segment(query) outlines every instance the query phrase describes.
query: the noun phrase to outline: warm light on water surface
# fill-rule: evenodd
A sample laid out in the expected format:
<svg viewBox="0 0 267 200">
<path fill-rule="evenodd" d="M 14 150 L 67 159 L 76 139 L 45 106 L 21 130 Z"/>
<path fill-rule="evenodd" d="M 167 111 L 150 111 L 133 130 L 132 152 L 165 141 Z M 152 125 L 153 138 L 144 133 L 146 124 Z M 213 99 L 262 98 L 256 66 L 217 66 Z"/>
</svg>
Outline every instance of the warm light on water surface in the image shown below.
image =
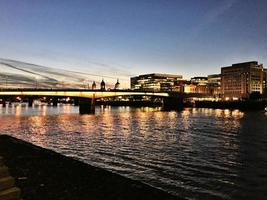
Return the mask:
<svg viewBox="0 0 267 200">
<path fill-rule="evenodd" d="M 186 109 L 180 112 L 170 111 L 160 111 L 160 108 L 146 108 L 114 107 L 106 106 L 96 107 L 96 115 L 79 115 L 78 107 L 63 105 L 56 107 L 41 105 L 32 108 L 25 105 L 14 105 L 4 108 L 0 106 L 0 129 L 2 134 L 9 134 L 44 147 L 49 148 L 66 155 L 74 157 L 83 161 L 150 184 L 189 199 L 253 199 L 256 195 L 257 199 L 265 199 L 267 184 L 267 172 L 267 115 L 263 112 L 242 112 L 238 110 L 203 109 Z"/>
</svg>

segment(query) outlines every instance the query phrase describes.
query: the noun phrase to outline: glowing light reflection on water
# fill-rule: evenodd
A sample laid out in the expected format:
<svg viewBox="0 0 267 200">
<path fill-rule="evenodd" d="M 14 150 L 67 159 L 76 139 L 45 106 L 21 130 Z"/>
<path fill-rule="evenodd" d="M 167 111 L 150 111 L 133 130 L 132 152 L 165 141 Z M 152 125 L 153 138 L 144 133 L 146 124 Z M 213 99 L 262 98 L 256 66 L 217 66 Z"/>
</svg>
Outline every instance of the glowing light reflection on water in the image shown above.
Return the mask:
<svg viewBox="0 0 267 200">
<path fill-rule="evenodd" d="M 251 112 L 245 113 L 238 110 L 202 109 L 186 109 L 180 112 L 164 112 L 157 108 L 138 108 L 122 107 L 114 108 L 107 106 L 98 107 L 95 115 L 78 115 L 78 108 L 68 105 L 53 107 L 42 105 L 31 108 L 25 105 L 14 105 L 4 108 L 0 106 L 0 130 L 2 134 L 9 134 L 44 147 L 49 148 L 66 155 L 71 156 L 93 165 L 105 168 L 128 177 L 140 180 L 188 199 L 267 199 L 267 115 L 263 112 Z"/>
</svg>

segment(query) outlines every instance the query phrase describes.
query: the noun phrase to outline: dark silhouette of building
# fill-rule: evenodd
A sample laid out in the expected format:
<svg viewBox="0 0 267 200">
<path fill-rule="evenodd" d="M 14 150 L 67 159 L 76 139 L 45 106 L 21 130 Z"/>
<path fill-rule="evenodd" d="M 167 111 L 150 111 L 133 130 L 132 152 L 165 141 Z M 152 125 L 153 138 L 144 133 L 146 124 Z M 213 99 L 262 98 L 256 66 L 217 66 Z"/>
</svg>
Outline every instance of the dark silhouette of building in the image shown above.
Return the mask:
<svg viewBox="0 0 267 200">
<path fill-rule="evenodd" d="M 103 79 L 102 80 L 100 84 L 100 88 L 103 92 L 105 89 L 105 83 Z"/>
<path fill-rule="evenodd" d="M 93 81 L 92 88 L 92 90 L 95 90 L 96 89 L 96 85 L 95 81 Z"/>
<path fill-rule="evenodd" d="M 120 85 L 119 80 L 118 78 L 117 81 L 115 85 L 114 89 L 120 89 Z"/>
</svg>

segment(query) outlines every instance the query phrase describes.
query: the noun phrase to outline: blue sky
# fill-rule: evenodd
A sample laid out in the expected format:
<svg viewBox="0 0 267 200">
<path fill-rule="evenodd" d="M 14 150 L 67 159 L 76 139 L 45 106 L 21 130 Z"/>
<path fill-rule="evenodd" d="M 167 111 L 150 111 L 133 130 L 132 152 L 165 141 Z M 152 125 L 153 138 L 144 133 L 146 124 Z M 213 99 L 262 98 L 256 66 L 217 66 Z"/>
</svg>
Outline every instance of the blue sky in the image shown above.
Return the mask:
<svg viewBox="0 0 267 200">
<path fill-rule="evenodd" d="M 220 72 L 220 67 L 243 61 L 256 60 L 267 65 L 267 1 L 263 0 L 83 0 L 0 0 L 0 57 L 18 60 L 58 68 L 92 73 L 107 76 L 118 77 L 127 82 L 129 76 L 155 72 L 182 74 L 186 78 L 199 75 L 206 75 Z"/>
</svg>

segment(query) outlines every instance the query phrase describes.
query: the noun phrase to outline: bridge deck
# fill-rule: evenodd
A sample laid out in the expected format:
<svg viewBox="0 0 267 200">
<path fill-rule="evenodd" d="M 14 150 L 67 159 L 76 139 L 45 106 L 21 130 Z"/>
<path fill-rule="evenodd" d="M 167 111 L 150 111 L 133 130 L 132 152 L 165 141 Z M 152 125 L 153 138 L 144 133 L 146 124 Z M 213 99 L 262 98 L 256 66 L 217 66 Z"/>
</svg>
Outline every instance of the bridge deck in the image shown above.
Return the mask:
<svg viewBox="0 0 267 200">
<path fill-rule="evenodd" d="M 93 98 L 97 99 L 99 98 L 103 98 L 121 96 L 148 96 L 163 97 L 184 98 L 198 97 L 200 98 L 206 97 L 210 97 L 212 96 L 208 94 L 194 93 L 185 93 L 170 91 L 153 91 L 119 90 L 108 90 L 104 91 L 98 90 L 91 90 L 69 89 L 26 89 L 22 90 L 16 89 L 7 89 L 3 90 L 4 89 L 0 90 L 0 97 L 3 96 L 44 96 L 65 97 L 72 97 Z"/>
<path fill-rule="evenodd" d="M 38 90 L 31 90 L 27 91 L 25 90 L 21 91 L 17 90 L 9 90 L 4 91 L 0 91 L 0 96 L 48 96 L 69 97 L 76 97 L 91 98 L 95 98 L 95 99 L 99 98 L 103 98 L 121 96 L 152 96 L 165 97 L 169 97 L 170 95 L 169 93 L 165 92 L 150 92 L 144 91 L 146 92 L 136 91 L 127 90 L 125 91 L 109 91 L 89 90 Z"/>
</svg>

